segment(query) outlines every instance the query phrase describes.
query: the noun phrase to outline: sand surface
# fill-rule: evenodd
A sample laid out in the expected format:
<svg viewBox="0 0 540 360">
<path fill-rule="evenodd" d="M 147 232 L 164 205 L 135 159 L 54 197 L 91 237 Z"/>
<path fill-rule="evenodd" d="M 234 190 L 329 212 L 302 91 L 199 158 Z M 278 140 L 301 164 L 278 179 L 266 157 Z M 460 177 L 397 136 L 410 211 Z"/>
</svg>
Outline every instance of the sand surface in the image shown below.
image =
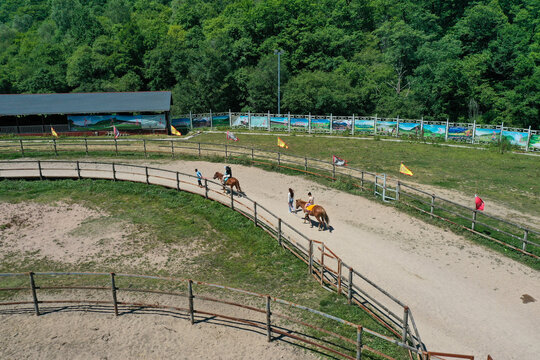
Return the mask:
<svg viewBox="0 0 540 360">
<path fill-rule="evenodd" d="M 540 351 L 540 273 L 461 237 L 396 211 L 392 208 L 360 197 L 325 188 L 303 178 L 267 172 L 256 168 L 232 165 L 234 176 L 238 178 L 245 193 L 312 238 L 323 241 L 346 262 L 384 288 L 411 308 L 421 335 L 429 350 L 458 353 L 472 354 L 482 359 L 489 353 L 496 359 L 535 359 Z M 300 214 L 289 214 L 287 206 L 287 187 L 292 187 L 300 198 L 306 199 L 308 190 L 314 194 L 316 203 L 323 205 L 329 214 L 333 231 L 320 232 L 302 223 Z M 207 178 L 216 171 L 222 171 L 224 164 L 184 161 L 146 161 L 154 166 L 192 174 L 197 166 Z"/>
</svg>

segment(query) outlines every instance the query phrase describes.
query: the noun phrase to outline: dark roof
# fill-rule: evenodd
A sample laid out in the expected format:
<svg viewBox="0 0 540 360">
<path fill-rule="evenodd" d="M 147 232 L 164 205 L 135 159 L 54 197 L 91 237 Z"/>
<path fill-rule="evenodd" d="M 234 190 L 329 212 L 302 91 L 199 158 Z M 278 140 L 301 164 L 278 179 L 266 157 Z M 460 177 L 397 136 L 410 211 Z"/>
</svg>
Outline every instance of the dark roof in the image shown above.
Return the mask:
<svg viewBox="0 0 540 360">
<path fill-rule="evenodd" d="M 56 94 L 22 94 L 12 95 L 8 94 L 0 95 L 0 116 L 5 115 L 28 115 L 51 114 L 99 114 L 143 112 L 163 112 L 170 111 L 171 103 L 171 92 L 167 91 L 162 91 L 158 92 L 121 92 L 99 93 L 78 93 Z"/>
</svg>

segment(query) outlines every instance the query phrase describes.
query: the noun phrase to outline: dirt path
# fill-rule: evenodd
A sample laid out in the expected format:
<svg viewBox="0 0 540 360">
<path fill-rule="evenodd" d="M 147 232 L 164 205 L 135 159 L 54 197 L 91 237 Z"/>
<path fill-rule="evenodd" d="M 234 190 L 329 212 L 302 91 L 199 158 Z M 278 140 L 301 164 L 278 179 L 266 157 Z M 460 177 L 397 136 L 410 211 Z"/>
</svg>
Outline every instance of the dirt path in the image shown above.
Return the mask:
<svg viewBox="0 0 540 360">
<path fill-rule="evenodd" d="M 534 359 L 540 351 L 539 333 L 540 305 L 540 273 L 456 235 L 396 211 L 390 207 L 353 195 L 325 188 L 304 179 L 232 164 L 233 175 L 239 179 L 246 194 L 313 238 L 323 241 L 345 261 L 400 299 L 412 309 L 423 340 L 431 350 L 473 354 L 481 359 L 490 354 L 496 359 Z M 334 231 L 319 232 L 302 223 L 300 214 L 289 214 L 286 202 L 288 187 L 292 187 L 300 198 L 306 199 L 308 190 L 314 194 L 316 203 L 323 205 L 328 211 Z M 199 162 L 160 162 L 160 167 L 191 173 L 197 166 L 207 178 L 223 168 L 222 164 Z M 524 303 L 525 295 L 530 296 L 537 301 Z"/>
<path fill-rule="evenodd" d="M 423 339 L 430 350 L 448 352 L 472 354 L 483 360 L 489 352 L 495 359 L 534 359 L 540 351 L 539 331 L 540 307 L 540 273 L 451 233 L 396 211 L 392 208 L 360 197 L 325 188 L 304 179 L 232 164 L 234 176 L 238 178 L 247 195 L 314 239 L 323 241 L 346 262 L 394 295 L 411 308 Z M 327 208 L 334 232 L 319 232 L 303 224 L 299 214 L 289 214 L 286 203 L 288 186 L 297 192 L 297 198 L 305 198 L 308 191 L 314 193 L 316 202 Z M 153 166 L 189 173 L 197 167 L 209 179 L 214 172 L 223 170 L 223 164 L 203 162 L 171 161 L 147 162 Z"/>
</svg>

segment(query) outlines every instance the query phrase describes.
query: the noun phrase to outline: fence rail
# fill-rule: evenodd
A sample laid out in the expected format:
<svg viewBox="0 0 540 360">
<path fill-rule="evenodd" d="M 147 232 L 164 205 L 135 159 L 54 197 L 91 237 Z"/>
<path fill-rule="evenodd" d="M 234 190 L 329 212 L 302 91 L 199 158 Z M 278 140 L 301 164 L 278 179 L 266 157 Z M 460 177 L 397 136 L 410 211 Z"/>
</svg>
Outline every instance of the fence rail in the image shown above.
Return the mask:
<svg viewBox="0 0 540 360">
<path fill-rule="evenodd" d="M 0 287 L 0 292 L 26 292 L 32 295 L 32 301 L 13 301 L 1 302 L 0 306 L 33 305 L 35 315 L 42 316 L 44 304 L 59 304 L 66 303 L 111 305 L 116 316 L 122 315 L 119 306 L 142 306 L 150 308 L 168 309 L 182 312 L 188 315 L 192 325 L 196 323 L 195 316 L 200 315 L 212 316 L 247 324 L 266 331 L 267 342 L 285 336 L 321 349 L 346 359 L 361 359 L 363 352 L 369 352 L 391 358 L 366 344 L 371 339 L 378 339 L 395 344 L 416 353 L 415 348 L 360 325 L 314 309 L 282 299 L 237 288 L 199 281 L 169 277 L 114 273 L 56 272 L 31 272 L 27 273 L 0 273 L 0 279 L 13 278 L 22 278 L 18 283 L 24 284 L 24 278 L 28 277 L 26 286 Z M 99 300 L 86 298 L 44 300 L 38 295 L 49 290 L 82 290 L 105 293 L 110 291 L 110 300 Z M 256 318 L 211 312 L 197 304 L 210 302 L 218 303 L 247 310 L 253 315 L 262 314 L 267 318 Z M 123 293 L 153 294 L 173 296 L 173 304 L 165 305 L 161 299 L 159 304 L 118 300 Z M 322 339 L 290 330 L 279 324 L 280 320 L 304 326 L 324 334 Z M 245 296 L 234 298 L 237 301 L 209 296 L 205 288 Z M 132 279 L 151 279 L 159 283 L 156 289 L 147 285 L 143 288 L 131 283 Z M 356 333 L 353 339 L 326 328 L 335 329 L 337 325 Z M 310 324 L 302 319 L 308 313 L 315 317 L 318 323 L 323 323 L 328 326 Z M 61 277 L 76 278 L 77 285 L 54 285 L 62 282 Z M 92 278 L 92 285 L 80 284 L 80 278 Z M 253 305 L 257 299 L 264 300 L 263 306 L 258 307 Z M 161 290 L 166 284 L 170 284 L 171 290 Z M 301 317 L 291 313 L 291 309 L 297 310 Z M 182 298 L 182 304 L 178 307 L 178 298 Z M 284 312 L 277 312 L 280 307 Z M 94 285 L 95 281 L 102 286 Z M 199 286 L 202 290 L 197 293 Z M 184 291 L 178 291 L 183 287 Z"/>
<path fill-rule="evenodd" d="M 138 182 L 163 186 L 178 190 L 191 192 L 219 202 L 230 207 L 253 221 L 255 226 L 260 227 L 277 240 L 281 246 L 289 250 L 308 265 L 309 274 L 315 277 L 320 284 L 346 297 L 349 303 L 358 305 L 391 332 L 397 340 L 386 337 L 387 341 L 420 355 L 427 350 L 422 342 L 410 309 L 395 297 L 344 262 L 330 249 L 323 243 L 309 238 L 281 219 L 266 208 L 244 195 L 234 193 L 224 194 L 220 183 L 206 179 L 203 188 L 199 188 L 194 175 L 174 171 L 144 166 L 112 163 L 77 161 L 37 161 L 0 161 L 0 178 L 70 178 L 79 179 L 84 178 L 120 180 Z"/>
<path fill-rule="evenodd" d="M 62 140 L 32 140 L 28 139 L 0 140 L 0 153 L 18 153 L 22 156 L 45 152 L 57 155 L 61 153 L 78 151 L 87 155 L 91 152 L 112 151 L 116 153 L 144 153 L 145 157 L 155 154 L 170 154 L 173 158 L 181 153 L 197 157 L 212 156 L 222 156 L 227 160 L 234 158 L 242 158 L 255 164 L 272 164 L 282 168 L 335 181 L 343 181 L 360 190 L 372 192 L 386 202 L 388 200 L 400 202 L 432 217 L 451 223 L 484 238 L 536 259 L 540 259 L 540 231 L 488 214 L 417 188 L 396 179 L 387 178 L 385 174 L 378 174 L 351 167 L 337 167 L 331 162 L 274 151 L 264 150 L 235 145 L 185 141 L 178 139 L 157 139 L 153 140 L 141 139 L 83 139 Z"/>
</svg>

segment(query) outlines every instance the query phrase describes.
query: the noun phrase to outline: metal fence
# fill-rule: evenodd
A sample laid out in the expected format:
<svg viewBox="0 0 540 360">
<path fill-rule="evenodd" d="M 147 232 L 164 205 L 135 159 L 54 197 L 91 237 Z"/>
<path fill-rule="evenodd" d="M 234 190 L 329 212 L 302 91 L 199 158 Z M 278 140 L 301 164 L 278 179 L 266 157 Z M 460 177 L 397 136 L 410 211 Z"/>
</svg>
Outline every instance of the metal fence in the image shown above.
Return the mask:
<svg viewBox="0 0 540 360">
<path fill-rule="evenodd" d="M 310 239 L 262 205 L 242 194 L 237 194 L 231 191 L 227 194 L 223 192 L 221 183 L 205 179 L 203 188 L 198 186 L 196 176 L 174 171 L 144 166 L 113 163 L 72 161 L 35 161 L 0 161 L 0 178 L 70 178 L 79 179 L 86 178 L 131 181 L 157 185 L 198 194 L 226 205 L 253 221 L 254 225 L 261 228 L 278 241 L 279 245 L 288 250 L 307 264 L 308 272 L 324 287 L 335 290 L 339 294 L 345 296 L 350 304 L 355 304 L 363 309 L 393 334 L 397 340 L 386 337 L 389 341 L 398 346 L 420 355 L 426 350 L 415 323 L 413 315 L 409 307 L 365 276 L 344 262 L 324 243 Z"/>
<path fill-rule="evenodd" d="M 277 151 L 264 150 L 235 145 L 184 141 L 179 139 L 172 140 L 168 139 L 153 140 L 141 139 L 84 139 L 40 140 L 21 139 L 13 140 L 0 140 L 0 153 L 18 153 L 22 156 L 47 153 L 55 154 L 79 152 L 86 155 L 102 152 L 113 152 L 117 154 L 144 153 L 145 157 L 155 154 L 170 154 L 172 158 L 181 154 L 199 157 L 218 156 L 229 160 L 234 158 L 241 159 L 260 165 L 269 164 L 293 171 L 324 178 L 333 181 L 341 181 L 354 188 L 373 193 L 385 202 L 394 201 L 402 203 L 430 216 L 453 224 L 484 238 L 536 259 L 540 259 L 540 231 L 527 226 L 503 219 L 433 194 L 396 179 L 389 178 L 384 174 L 378 174 L 351 167 L 337 167 L 334 163 L 317 159 L 287 154 Z"/>
</svg>

